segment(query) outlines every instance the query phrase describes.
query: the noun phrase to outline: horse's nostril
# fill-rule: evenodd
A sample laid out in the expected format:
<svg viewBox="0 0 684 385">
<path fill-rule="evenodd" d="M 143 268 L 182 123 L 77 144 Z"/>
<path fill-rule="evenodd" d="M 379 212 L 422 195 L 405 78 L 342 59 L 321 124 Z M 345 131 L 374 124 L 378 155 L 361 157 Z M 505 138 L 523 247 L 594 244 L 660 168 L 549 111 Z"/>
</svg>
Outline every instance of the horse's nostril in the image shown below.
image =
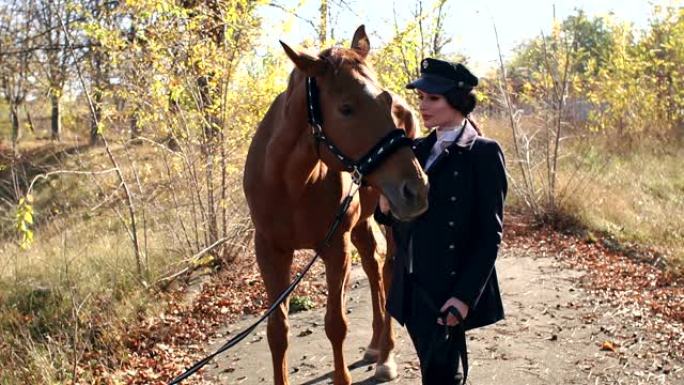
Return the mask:
<svg viewBox="0 0 684 385">
<path fill-rule="evenodd" d="M 401 191 L 402 197 L 403 197 L 405 201 L 410 202 L 414 201 L 417 195 L 416 190 L 415 192 L 415 187 L 412 187 L 410 183 L 406 182 L 407 183 L 404 183 Z"/>
</svg>

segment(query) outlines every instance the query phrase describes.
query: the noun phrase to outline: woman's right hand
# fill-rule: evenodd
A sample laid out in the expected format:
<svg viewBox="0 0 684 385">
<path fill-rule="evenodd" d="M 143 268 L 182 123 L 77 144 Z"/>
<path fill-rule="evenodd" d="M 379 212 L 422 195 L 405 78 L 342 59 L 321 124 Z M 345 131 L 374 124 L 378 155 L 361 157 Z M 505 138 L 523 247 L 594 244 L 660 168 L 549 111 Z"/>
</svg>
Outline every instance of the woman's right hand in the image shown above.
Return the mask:
<svg viewBox="0 0 684 385">
<path fill-rule="evenodd" d="M 389 202 L 385 196 L 381 194 L 380 193 L 379 201 L 379 205 L 380 211 L 384 214 L 388 214 L 390 210 L 390 206 Z"/>
</svg>

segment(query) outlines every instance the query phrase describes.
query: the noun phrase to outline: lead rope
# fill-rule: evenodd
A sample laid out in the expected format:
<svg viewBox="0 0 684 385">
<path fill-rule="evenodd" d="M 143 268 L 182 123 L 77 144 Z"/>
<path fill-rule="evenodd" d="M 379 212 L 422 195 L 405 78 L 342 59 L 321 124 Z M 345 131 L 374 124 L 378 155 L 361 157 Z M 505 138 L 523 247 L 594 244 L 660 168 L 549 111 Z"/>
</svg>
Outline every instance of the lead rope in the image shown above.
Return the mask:
<svg viewBox="0 0 684 385">
<path fill-rule="evenodd" d="M 291 284 L 280 294 L 278 298 L 258 320 L 229 340 L 216 351 L 197 362 L 183 373 L 172 380 L 168 385 L 173 385 L 178 384 L 194 374 L 211 361 L 215 357 L 236 345 L 249 335 L 252 331 L 275 311 L 287 298 L 300 282 L 320 256 L 319 251 L 316 251 L 314 256 L 301 272 L 297 273 Z M 350 205 L 355 195 L 361 186 L 360 179 L 353 178 L 353 180 L 348 191 L 347 195 L 342 202 L 336 216 L 323 241 L 317 250 L 324 248 L 328 247 L 330 240 L 340 224 Z"/>
</svg>

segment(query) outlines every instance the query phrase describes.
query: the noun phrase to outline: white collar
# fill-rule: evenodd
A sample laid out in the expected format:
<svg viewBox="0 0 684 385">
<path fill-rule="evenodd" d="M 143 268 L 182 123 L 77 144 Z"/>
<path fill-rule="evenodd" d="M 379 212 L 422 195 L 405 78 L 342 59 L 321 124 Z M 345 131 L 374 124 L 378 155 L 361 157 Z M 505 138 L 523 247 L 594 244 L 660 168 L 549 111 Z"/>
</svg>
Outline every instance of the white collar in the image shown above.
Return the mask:
<svg viewBox="0 0 684 385">
<path fill-rule="evenodd" d="M 447 130 L 438 130 L 436 133 L 436 142 L 451 141 L 453 142 L 456 138 L 461 129 L 461 127 L 455 127 L 455 128 Z"/>
<path fill-rule="evenodd" d="M 452 127 L 447 128 L 440 130 L 434 130 L 436 135 L 436 139 L 435 143 L 433 147 L 433 152 L 437 148 L 437 144 L 442 142 L 447 141 L 453 142 L 459 134 L 462 126 L 464 131 L 460 137 L 457 144 L 462 147 L 466 147 L 470 145 L 475 138 L 479 135 L 477 131 L 469 120 L 466 119 L 465 127 L 463 127 L 463 122 L 459 125 Z"/>
<path fill-rule="evenodd" d="M 436 129 L 436 143 L 445 142 L 445 141 L 449 142 L 453 142 L 460 134 L 461 130 L 466 129 L 471 124 L 465 118 L 464 121 L 459 122 L 458 125 L 441 128 Z M 459 144 L 461 141 L 459 139 Z"/>
<path fill-rule="evenodd" d="M 425 164 L 425 169 L 428 170 L 432 165 L 434 161 L 438 158 L 440 153 L 444 150 L 441 144 L 445 142 L 454 142 L 458 136 L 457 146 L 465 147 L 469 146 L 478 135 L 477 131 L 467 119 L 459 125 L 454 127 L 449 127 L 448 129 L 436 130 L 435 131 L 437 138 L 431 150 L 430 155 Z"/>
</svg>

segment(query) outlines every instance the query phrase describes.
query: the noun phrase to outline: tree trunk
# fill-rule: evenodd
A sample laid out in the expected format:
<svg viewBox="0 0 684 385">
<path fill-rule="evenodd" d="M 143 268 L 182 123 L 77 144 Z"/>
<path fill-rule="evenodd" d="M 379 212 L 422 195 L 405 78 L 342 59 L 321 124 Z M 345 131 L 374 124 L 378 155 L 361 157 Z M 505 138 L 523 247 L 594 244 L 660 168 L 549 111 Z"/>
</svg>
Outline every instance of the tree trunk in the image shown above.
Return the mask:
<svg viewBox="0 0 684 385">
<path fill-rule="evenodd" d="M 212 75 L 200 75 L 197 80 L 198 86 L 202 113 L 204 117 L 203 127 L 206 143 L 212 143 L 219 133 L 219 128 L 222 126 L 220 121 L 212 110 L 214 100 L 214 96 L 219 92 L 215 88 L 210 85 L 212 79 Z"/>
<path fill-rule="evenodd" d="M 321 46 L 321 48 L 325 47 L 327 38 L 328 18 L 328 0 L 321 0 L 320 4 L 319 13 L 320 17 L 319 34 L 319 39 Z"/>
<path fill-rule="evenodd" d="M 215 201 L 214 171 L 214 161 L 215 157 L 214 152 L 217 147 L 212 145 L 210 150 L 206 155 L 206 171 L 207 199 L 208 232 L 209 234 L 208 244 L 212 244 L 218 241 L 218 228 L 217 213 Z"/>
<path fill-rule="evenodd" d="M 20 136 L 20 129 L 19 120 L 18 107 L 15 103 L 11 103 L 10 108 L 10 116 L 11 124 L 12 132 L 11 130 L 12 138 L 12 142 L 15 146 Z"/>
<path fill-rule="evenodd" d="M 91 145 L 95 145 L 99 143 L 101 134 L 99 131 L 99 123 L 101 119 L 101 111 L 102 93 L 96 85 L 93 95 L 93 104 L 94 114 L 91 118 L 90 143 Z"/>
<path fill-rule="evenodd" d="M 220 120 L 211 109 L 214 99 L 213 96 L 219 92 L 210 85 L 210 75 L 203 75 L 198 78 L 198 83 L 200 94 L 201 107 L 204 116 L 203 133 L 203 154 L 205 158 L 205 170 L 207 193 L 208 238 L 206 240 L 208 245 L 215 243 L 218 239 L 218 226 L 215 202 L 215 188 L 213 183 L 214 173 L 214 164 L 215 154 L 218 143 L 220 131 L 219 130 L 222 125 Z"/>
<path fill-rule="evenodd" d="M 51 94 L 51 138 L 54 140 L 61 140 L 61 133 L 62 129 L 61 122 L 60 99 L 59 95 Z"/>
<path fill-rule="evenodd" d="M 135 139 L 139 137 L 140 137 L 141 132 L 141 128 L 139 124 L 138 113 L 137 109 L 136 111 L 131 114 L 130 119 L 130 139 Z"/>
<path fill-rule="evenodd" d="M 27 123 L 30 131 L 35 135 L 36 132 L 34 124 L 29 110 L 25 107 L 24 109 L 25 111 Z"/>
</svg>

